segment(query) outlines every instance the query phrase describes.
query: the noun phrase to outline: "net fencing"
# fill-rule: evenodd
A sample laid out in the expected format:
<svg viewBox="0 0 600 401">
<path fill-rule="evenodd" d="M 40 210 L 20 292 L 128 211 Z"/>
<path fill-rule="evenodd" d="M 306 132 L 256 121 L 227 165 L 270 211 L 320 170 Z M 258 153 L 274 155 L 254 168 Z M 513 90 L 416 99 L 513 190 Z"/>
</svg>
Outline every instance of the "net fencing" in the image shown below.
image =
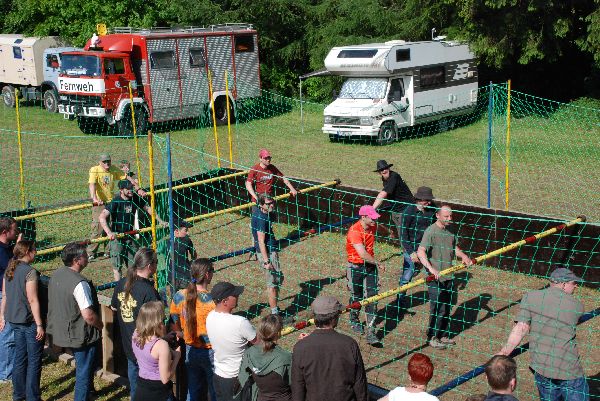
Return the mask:
<svg viewBox="0 0 600 401">
<path fill-rule="evenodd" d="M 534 242 L 527 243 L 494 258 L 454 273 L 451 297 L 443 302 L 450 310 L 447 335 L 458 343 L 444 350 L 430 347 L 427 334 L 430 318 L 429 285 L 421 283 L 408 290 L 402 308 L 398 308 L 395 293 L 377 301 L 375 313 L 367 316 L 363 307 L 359 317 L 365 329 L 372 327 L 382 347 L 369 346 L 366 336 L 355 333 L 348 318 L 342 318 L 339 329 L 359 340 L 370 382 L 389 389 L 407 382 L 406 358 L 416 351 L 430 354 L 437 369 L 429 388 L 437 388 L 484 362 L 504 346 L 523 297 L 528 291 L 544 289 L 555 266 L 566 265 L 584 278 L 586 284 L 575 293 L 586 311 L 597 311 L 599 262 L 598 209 L 598 110 L 552 102 L 511 91 L 511 134 L 507 142 L 507 86 L 495 85 L 479 89 L 477 109 L 465 116 L 401 131 L 401 142 L 384 147 L 350 141 L 332 142 L 321 132 L 323 105 L 299 101 L 263 91 L 260 97 L 235 103 L 236 120 L 231 129 L 232 155 L 229 159 L 228 126 L 213 127 L 205 104 L 201 118 L 153 128 L 151 138 L 139 133 L 137 151 L 133 138 L 82 134 L 76 123 L 48 113 L 34 104 L 21 105 L 20 112 L 26 207 L 22 208 L 18 146 L 14 109 L 1 108 L 0 144 L 5 166 L 0 174 L 2 190 L 0 211 L 19 210 L 21 228 L 36 236 L 40 254 L 35 267 L 50 275 L 59 265 L 55 251 L 67 242 L 90 238 L 89 167 L 98 164 L 99 153 L 109 153 L 115 164 L 125 158 L 148 193 L 151 164 L 155 183 L 156 215 L 168 223 L 171 209 L 175 220 L 185 219 L 193 224 L 188 233 L 197 255 L 213 259 L 217 270 L 213 282 L 224 280 L 247 286 L 238 310 L 254 322 L 268 311 L 265 270 L 258 263 L 250 226 L 253 205 L 246 189 L 247 172 L 258 162 L 258 149 L 268 148 L 273 155 L 273 161 L 301 193 L 291 198 L 286 183 L 276 179 L 273 190 L 277 206 L 272 220 L 284 281 L 280 291 L 279 309 L 301 322 L 310 318 L 310 303 L 320 294 L 337 296 L 343 304 L 351 304 L 345 243 L 348 228 L 357 221 L 360 206 L 373 203 L 377 191 L 361 189 L 381 185 L 373 171 L 376 159 L 385 159 L 394 163 L 413 191 L 422 184 L 432 187 L 436 198 L 450 201 L 454 209 L 454 229 L 458 244 L 471 259 L 549 229 L 584 213 L 589 219 Z M 365 295 L 397 289 L 405 260 L 389 210 L 382 213 L 375 239 L 375 256 L 388 268 L 366 281 L 378 284 Z M 156 229 L 157 250 L 160 256 L 158 284 L 169 297 L 189 280 L 189 254 L 174 255 L 185 263 L 175 268 L 169 264 L 170 236 L 176 227 Z M 592 388 L 598 388 L 599 346 L 597 318 L 577 326 L 577 342 L 584 371 Z M 518 355 L 519 399 L 537 399 L 533 376 L 528 372 L 529 354 Z M 100 256 L 84 271 L 98 285 L 113 282 L 111 259 Z M 152 231 L 149 216 L 140 210 L 136 232 L 124 236 L 141 246 L 152 246 Z M 447 399 L 463 399 L 468 395 L 487 392 L 484 380 L 469 380 L 447 393 Z M 281 345 L 291 350 L 298 337 L 294 334 L 282 337 Z M 166 191 L 169 170 L 173 177 L 172 209 Z M 105 284 L 101 293 L 111 296 L 112 287 Z M 507 187 L 509 191 L 509 211 L 504 213 Z M 215 130 L 218 138 L 220 159 L 216 157 Z M 413 281 L 426 276 L 422 268 Z M 509 186 L 506 182 L 506 164 L 509 168 Z M 26 216 L 34 213 L 49 213 L 36 217 Z"/>
</svg>

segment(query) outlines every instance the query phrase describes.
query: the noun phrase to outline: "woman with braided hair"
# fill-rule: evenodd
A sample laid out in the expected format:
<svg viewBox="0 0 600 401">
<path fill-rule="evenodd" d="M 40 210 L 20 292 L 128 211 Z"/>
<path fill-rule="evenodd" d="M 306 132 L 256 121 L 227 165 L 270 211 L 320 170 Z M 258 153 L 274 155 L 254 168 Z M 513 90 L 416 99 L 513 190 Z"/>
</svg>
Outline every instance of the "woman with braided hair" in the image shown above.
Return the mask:
<svg viewBox="0 0 600 401">
<path fill-rule="evenodd" d="M 174 295 L 170 307 L 170 314 L 173 321 L 172 330 L 179 332 L 178 336 L 186 342 L 185 362 L 188 379 L 188 390 L 187 401 L 194 401 L 206 398 L 200 393 L 208 391 L 210 401 L 217 401 L 213 383 L 213 351 L 206 330 L 206 318 L 211 311 L 215 309 L 215 305 L 208 291 L 208 287 L 213 277 L 214 269 L 212 262 L 206 258 L 198 258 L 191 263 L 190 270 L 190 282 L 186 288 L 179 291 Z"/>
<path fill-rule="evenodd" d="M 16 244 L 13 251 L 13 256 L 9 263 L 5 272 L 2 291 L 3 296 L 0 308 L 0 331 L 4 330 L 6 325 L 10 325 L 14 333 L 15 349 L 12 377 L 14 400 L 40 400 L 40 385 L 42 356 L 45 333 L 41 316 L 38 294 L 38 281 L 39 273 L 30 265 L 34 260 L 36 253 L 35 242 L 24 240 Z"/>
</svg>

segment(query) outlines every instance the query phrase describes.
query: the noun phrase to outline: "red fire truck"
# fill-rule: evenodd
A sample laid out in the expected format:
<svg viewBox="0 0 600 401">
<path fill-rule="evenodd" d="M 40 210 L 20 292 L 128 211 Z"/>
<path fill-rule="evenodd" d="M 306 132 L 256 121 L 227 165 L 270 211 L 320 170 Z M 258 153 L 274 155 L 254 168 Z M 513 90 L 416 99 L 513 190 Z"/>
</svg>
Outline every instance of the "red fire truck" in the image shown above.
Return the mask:
<svg viewBox="0 0 600 401">
<path fill-rule="evenodd" d="M 82 51 L 74 51 L 62 53 L 61 73 L 58 80 L 59 98 L 59 111 L 68 119 L 76 119 L 81 130 L 85 133 L 102 133 L 114 127 L 120 135 L 129 136 L 133 131 L 129 87 L 132 87 L 136 128 L 138 133 L 146 133 L 149 123 L 195 118 L 209 111 L 210 100 L 214 101 L 215 117 L 218 124 L 227 123 L 226 89 L 224 72 L 228 71 L 230 114 L 235 117 L 234 100 L 259 96 L 260 88 L 258 37 L 256 30 L 249 24 L 225 24 L 199 28 L 134 30 L 130 28 L 115 28 L 113 33 L 90 39 Z M 209 69 L 212 83 L 212 95 L 209 89 Z"/>
</svg>

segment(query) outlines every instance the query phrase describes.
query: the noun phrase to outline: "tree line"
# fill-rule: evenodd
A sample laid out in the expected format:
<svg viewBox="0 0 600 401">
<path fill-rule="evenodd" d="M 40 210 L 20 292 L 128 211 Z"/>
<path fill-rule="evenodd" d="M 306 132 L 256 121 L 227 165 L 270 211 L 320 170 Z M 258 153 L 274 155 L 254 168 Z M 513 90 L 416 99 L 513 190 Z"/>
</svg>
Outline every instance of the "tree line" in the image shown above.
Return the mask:
<svg viewBox="0 0 600 401">
<path fill-rule="evenodd" d="M 0 30 L 4 33 L 21 33 L 27 35 L 58 35 L 75 46 L 82 46 L 95 30 L 97 23 L 102 22 L 109 27 L 197 26 L 231 22 L 251 22 L 259 32 L 262 86 L 289 96 L 298 96 L 298 76 L 322 68 L 325 55 L 334 46 L 379 42 L 395 39 L 411 41 L 431 39 L 431 28 L 437 28 L 437 34 L 468 42 L 480 61 L 480 86 L 491 80 L 497 82 L 511 78 L 514 89 L 557 100 L 567 100 L 582 96 L 600 96 L 600 0 L 270 0 L 115 0 L 111 1 L 89 0 L 68 1 L 54 0 L 0 0 L 3 12 L 0 16 Z M 303 83 L 307 96 L 316 101 L 327 101 L 342 81 L 334 78 L 312 78 Z"/>
</svg>

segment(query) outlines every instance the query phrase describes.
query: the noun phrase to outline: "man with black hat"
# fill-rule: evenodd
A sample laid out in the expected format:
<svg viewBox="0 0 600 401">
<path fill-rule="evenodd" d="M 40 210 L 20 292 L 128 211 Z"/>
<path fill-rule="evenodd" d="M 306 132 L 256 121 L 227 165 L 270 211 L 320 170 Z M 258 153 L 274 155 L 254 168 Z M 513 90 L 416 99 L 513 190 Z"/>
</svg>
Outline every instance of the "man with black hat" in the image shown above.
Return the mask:
<svg viewBox="0 0 600 401">
<path fill-rule="evenodd" d="M 383 184 L 383 188 L 378 194 L 373 204 L 373 208 L 377 209 L 386 199 L 390 201 L 389 212 L 390 210 L 392 220 L 396 226 L 399 239 L 402 225 L 402 213 L 407 205 L 414 202 L 413 196 L 409 188 L 398 173 L 390 169 L 394 164 L 389 164 L 384 160 L 379 160 L 374 171 L 380 174 Z"/>
<path fill-rule="evenodd" d="M 316 329 L 312 333 L 296 343 L 293 350 L 292 359 L 292 371 L 291 384 L 293 401 L 349 400 L 356 401 L 368 401 L 366 374 L 362 357 L 358 344 L 354 339 L 335 330 L 338 323 L 340 314 L 345 309 L 335 297 L 321 295 L 314 300 L 311 306 L 314 317 Z"/>
<path fill-rule="evenodd" d="M 420 264 L 417 253 L 418 247 L 422 240 L 424 231 L 434 222 L 435 211 L 435 207 L 430 207 L 434 198 L 431 187 L 420 186 L 414 196 L 416 203 L 405 208 L 402 214 L 402 228 L 400 232 L 400 238 L 402 246 L 404 250 L 403 259 L 404 259 L 403 268 L 399 281 L 399 285 L 402 286 L 410 282 L 415 273 L 415 268 L 416 264 Z M 405 293 L 400 293 L 397 298 L 397 308 L 400 309 Z"/>
<path fill-rule="evenodd" d="M 173 260 L 171 263 L 171 245 L 169 240 L 168 242 L 167 255 L 167 264 L 169 272 L 172 266 L 175 273 L 175 285 L 176 289 L 182 289 L 186 287 L 190 279 L 190 270 L 191 262 L 198 257 L 193 243 L 188 234 L 188 229 L 194 225 L 183 219 L 174 219 L 174 226 Z"/>
<path fill-rule="evenodd" d="M 214 371 L 213 382 L 218 401 L 230 401 L 234 400 L 238 374 L 244 352 L 249 344 L 253 344 L 257 341 L 255 329 L 245 317 L 232 314 L 238 303 L 238 299 L 244 290 L 244 286 L 236 286 L 228 282 L 220 282 L 212 287 L 210 294 L 216 306 L 214 310 L 209 313 L 206 319 L 206 329 L 214 354 Z"/>
<path fill-rule="evenodd" d="M 111 261 L 113 268 L 114 279 L 117 281 L 121 278 L 120 272 L 123 267 L 128 267 L 139 247 L 132 234 L 117 239 L 117 234 L 130 232 L 134 230 L 135 215 L 138 210 L 142 209 L 151 214 L 151 209 L 144 199 L 139 196 L 133 194 L 133 184 L 127 180 L 121 180 L 118 184 L 119 192 L 110 203 L 106 204 L 105 208 L 99 216 L 100 223 L 107 236 L 111 239 L 109 245 Z M 156 216 L 160 224 L 165 224 L 163 220 Z M 110 218 L 110 228 L 108 223 Z"/>
<path fill-rule="evenodd" d="M 530 368 L 533 372 L 536 385 L 542 401 L 578 401 L 589 400 L 589 389 L 580 360 L 576 340 L 576 327 L 579 319 L 584 312 L 584 305 L 573 296 L 575 289 L 583 280 L 567 268 L 559 267 L 550 274 L 550 284 L 547 288 L 526 293 L 521 300 L 520 309 L 515 319 L 515 325 L 510 334 L 506 344 L 498 354 L 510 355 L 528 332 L 529 334 L 529 347 L 531 358 Z"/>
</svg>

